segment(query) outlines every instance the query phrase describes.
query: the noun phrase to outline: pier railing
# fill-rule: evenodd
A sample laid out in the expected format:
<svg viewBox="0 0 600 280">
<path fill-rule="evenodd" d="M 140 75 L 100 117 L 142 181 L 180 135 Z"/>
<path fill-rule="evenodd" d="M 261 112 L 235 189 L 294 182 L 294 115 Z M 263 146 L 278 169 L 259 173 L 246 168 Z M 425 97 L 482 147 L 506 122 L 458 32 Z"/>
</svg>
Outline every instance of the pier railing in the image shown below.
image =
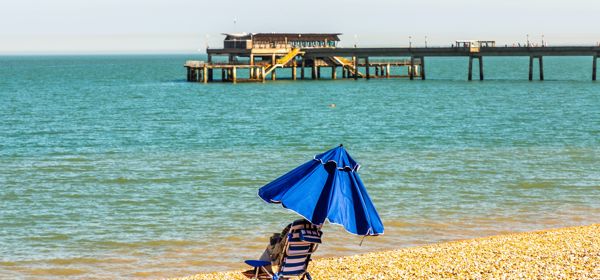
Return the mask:
<svg viewBox="0 0 600 280">
<path fill-rule="evenodd" d="M 187 60 L 184 66 L 187 67 L 198 68 L 203 67 L 206 63 L 203 61 L 199 61 Z"/>
</svg>

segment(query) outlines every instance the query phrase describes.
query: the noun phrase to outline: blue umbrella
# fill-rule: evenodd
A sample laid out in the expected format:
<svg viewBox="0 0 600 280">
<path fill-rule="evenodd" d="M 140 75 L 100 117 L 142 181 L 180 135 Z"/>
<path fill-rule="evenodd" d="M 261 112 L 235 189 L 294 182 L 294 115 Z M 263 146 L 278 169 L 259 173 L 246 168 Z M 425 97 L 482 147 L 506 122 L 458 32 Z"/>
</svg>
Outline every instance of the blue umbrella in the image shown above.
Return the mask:
<svg viewBox="0 0 600 280">
<path fill-rule="evenodd" d="M 378 235 L 384 233 L 384 226 L 357 172 L 360 166 L 357 162 L 352 159 L 342 145 L 316 156 L 312 160 L 307 162 L 259 189 L 259 196 L 268 203 L 281 203 L 283 207 L 293 210 L 316 225 L 322 225 L 326 219 L 333 223 L 342 225 L 348 232 L 359 235 Z"/>
</svg>

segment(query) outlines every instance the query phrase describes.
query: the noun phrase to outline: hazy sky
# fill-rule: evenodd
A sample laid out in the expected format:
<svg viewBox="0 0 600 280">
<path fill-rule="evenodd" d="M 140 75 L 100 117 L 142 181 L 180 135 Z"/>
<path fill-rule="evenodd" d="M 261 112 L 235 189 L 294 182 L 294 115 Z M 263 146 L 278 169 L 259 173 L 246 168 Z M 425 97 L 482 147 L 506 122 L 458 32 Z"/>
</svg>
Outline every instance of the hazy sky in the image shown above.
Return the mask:
<svg viewBox="0 0 600 280">
<path fill-rule="evenodd" d="M 203 51 L 207 44 L 212 47 L 221 47 L 223 32 L 342 32 L 342 46 L 352 46 L 356 41 L 359 46 L 408 46 L 408 37 L 412 36 L 413 45 L 424 44 L 426 35 L 430 45 L 448 45 L 455 39 L 483 39 L 496 40 L 501 44 L 526 41 L 526 34 L 530 34 L 531 41 L 541 41 L 541 33 L 549 44 L 594 44 L 600 40 L 600 1 L 596 0 L 423 0 L 419 1 L 349 0 L 342 1 L 312 0 L 287 1 L 277 0 L 230 1 L 178 0 L 163 1 L 151 0 L 0 0 L 0 53 L 86 53 L 109 52 L 194 52 Z"/>
</svg>

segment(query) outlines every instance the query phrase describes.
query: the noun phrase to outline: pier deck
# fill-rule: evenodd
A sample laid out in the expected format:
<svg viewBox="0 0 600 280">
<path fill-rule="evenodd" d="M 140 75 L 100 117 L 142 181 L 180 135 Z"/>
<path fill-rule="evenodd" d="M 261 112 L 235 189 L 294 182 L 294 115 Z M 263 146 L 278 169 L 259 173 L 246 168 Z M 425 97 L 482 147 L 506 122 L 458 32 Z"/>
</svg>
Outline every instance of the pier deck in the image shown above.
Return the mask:
<svg viewBox="0 0 600 280">
<path fill-rule="evenodd" d="M 479 49 L 479 52 L 475 53 L 471 52 L 468 48 L 454 47 L 405 48 L 346 48 L 324 49 L 309 49 L 305 50 L 307 57 L 318 57 L 334 55 L 339 56 L 378 57 L 376 56 L 391 57 L 405 57 L 409 56 L 422 57 L 445 57 L 468 56 L 600 56 L 600 46 L 546 46 L 544 47 L 484 47 Z"/>
<path fill-rule="evenodd" d="M 279 67 L 281 69 L 292 69 L 292 79 L 306 79 L 305 68 L 309 68 L 311 72 L 311 79 L 322 79 L 321 70 L 322 67 L 330 67 L 331 79 L 337 79 L 337 71 L 338 65 L 342 70 L 342 78 L 354 78 L 354 68 L 361 69 L 367 69 L 363 72 L 356 72 L 356 78 L 410 78 L 411 73 L 393 73 L 391 69 L 396 68 L 405 67 L 409 69 L 414 68 L 413 76 L 418 77 L 422 77 L 421 59 L 414 59 L 411 66 L 411 59 L 383 60 L 362 60 L 348 66 L 342 64 L 331 66 L 332 62 L 321 59 L 311 59 L 309 63 L 305 63 L 303 67 L 301 62 L 295 61 Z M 187 61 L 184 66 L 188 69 L 188 81 L 210 82 L 209 73 L 215 70 L 221 70 L 221 75 L 219 80 L 223 82 L 264 82 L 267 76 L 268 70 L 271 64 L 267 62 L 257 62 L 253 64 L 249 64 L 246 62 L 230 62 L 210 63 L 203 61 Z M 248 74 L 241 78 L 238 71 L 244 71 Z M 273 74 L 275 70 L 271 72 L 271 80 L 277 79 Z M 298 77 L 298 68 L 300 68 L 300 77 Z M 375 69 L 372 75 L 369 69 Z M 206 81 L 203 80 L 206 75 Z"/>
</svg>

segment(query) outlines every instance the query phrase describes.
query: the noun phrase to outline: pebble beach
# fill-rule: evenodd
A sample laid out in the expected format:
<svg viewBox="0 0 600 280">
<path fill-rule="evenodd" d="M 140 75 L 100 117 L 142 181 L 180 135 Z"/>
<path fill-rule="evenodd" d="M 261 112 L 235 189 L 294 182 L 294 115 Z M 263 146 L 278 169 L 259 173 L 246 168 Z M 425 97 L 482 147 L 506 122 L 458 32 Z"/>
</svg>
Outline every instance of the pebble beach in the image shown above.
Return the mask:
<svg viewBox="0 0 600 280">
<path fill-rule="evenodd" d="M 581 226 L 522 233 L 517 233 L 443 243 L 337 258 L 318 258 L 318 250 L 315 255 L 316 259 L 308 266 L 313 279 L 600 279 L 600 223 L 587 226 Z M 170 280 L 247 279 L 238 271 L 199 274 Z"/>
</svg>

